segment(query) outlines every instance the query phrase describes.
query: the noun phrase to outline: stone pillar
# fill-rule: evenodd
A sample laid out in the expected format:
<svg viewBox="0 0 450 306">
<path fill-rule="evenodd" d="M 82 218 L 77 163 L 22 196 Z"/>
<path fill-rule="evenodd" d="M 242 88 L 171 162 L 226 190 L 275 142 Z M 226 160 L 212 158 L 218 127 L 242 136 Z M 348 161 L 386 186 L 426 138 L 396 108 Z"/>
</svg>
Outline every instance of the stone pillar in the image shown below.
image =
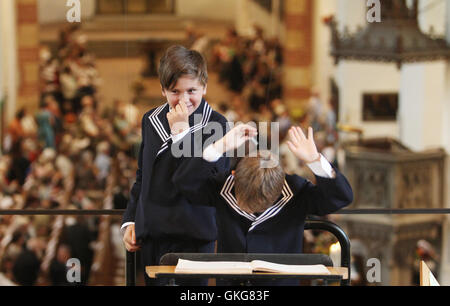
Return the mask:
<svg viewBox="0 0 450 306">
<path fill-rule="evenodd" d="M 281 0 L 272 0 L 272 4 L 271 21 L 271 33 L 269 33 L 271 36 L 279 38 L 281 33 L 280 32 L 280 16 Z"/>
<path fill-rule="evenodd" d="M 312 84 L 313 44 L 313 0 L 285 0 L 285 24 L 286 32 L 284 44 L 284 59 L 283 82 L 284 86 L 283 91 L 283 99 L 290 110 L 296 115 L 301 115 L 306 109 L 310 94 Z"/>
<path fill-rule="evenodd" d="M 430 62 L 407 64 L 402 64 L 399 99 L 399 120 L 401 141 L 410 148 L 418 151 L 433 147 L 442 147 L 442 136 L 444 131 L 443 120 L 445 84 L 444 82 L 445 78 L 446 64 L 443 60 L 442 61 Z"/>
<path fill-rule="evenodd" d="M 446 202 L 446 208 L 450 208 L 450 135 L 450 66 L 450 62 L 447 61 L 445 76 L 445 102 L 443 115 L 444 125 L 443 141 L 447 154 L 445 173 L 447 174 L 446 178 L 446 188 L 444 188 L 444 198 Z M 445 221 L 443 227 L 443 235 L 442 254 L 440 274 L 438 281 L 439 281 L 441 285 L 450 286 L 450 215 L 446 215 Z M 448 45 L 450 46 L 450 1 L 445 2 L 446 8 L 446 37 Z"/>
<path fill-rule="evenodd" d="M 4 62 L 6 62 L 5 54 L 4 49 L 3 51 L 5 45 L 2 22 L 0 21 L 0 110 L 1 108 L 1 103 L 2 103 L 6 93 L 5 92 L 6 87 L 4 74 L 5 74 Z M 0 9 L 0 20 L 2 20 L 3 18 L 2 14 L 3 15 L 4 13 L 2 9 Z M 0 129 L 3 122 L 1 121 L 2 117 L 0 117 Z M 1 144 L 0 142 L 0 146 L 1 148 Z"/>
<path fill-rule="evenodd" d="M 0 2 L 0 49 L 2 49 L 0 53 L 0 72 L 2 80 L 0 86 L 0 100 L 2 95 L 6 98 L 4 108 L 4 119 L 6 121 L 1 123 L 6 127 L 7 123 L 13 118 L 16 108 L 17 86 L 17 54 L 16 37 L 17 33 L 16 28 L 16 9 L 14 0 L 5 0 Z"/>
<path fill-rule="evenodd" d="M 5 91 L 6 87 L 4 79 L 4 72 L 5 70 L 4 65 L 5 57 L 3 47 L 5 45 L 3 37 L 3 29 L 1 20 L 3 19 L 3 11 L 4 10 L 0 9 L 0 155 L 3 154 L 3 136 L 5 132 L 6 127 L 5 120 L 6 116 L 4 113 L 4 106 L 6 95 Z"/>
<path fill-rule="evenodd" d="M 16 108 L 26 107 L 31 113 L 38 109 L 39 93 L 39 34 L 38 13 L 37 0 L 16 0 L 17 20 L 17 49 L 19 77 L 19 81 L 18 96 Z"/>
<path fill-rule="evenodd" d="M 236 18 L 235 27 L 237 31 L 240 35 L 246 36 L 251 34 L 252 32 L 252 27 L 249 16 L 248 1 L 250 0 L 237 0 L 236 7 Z"/>
</svg>

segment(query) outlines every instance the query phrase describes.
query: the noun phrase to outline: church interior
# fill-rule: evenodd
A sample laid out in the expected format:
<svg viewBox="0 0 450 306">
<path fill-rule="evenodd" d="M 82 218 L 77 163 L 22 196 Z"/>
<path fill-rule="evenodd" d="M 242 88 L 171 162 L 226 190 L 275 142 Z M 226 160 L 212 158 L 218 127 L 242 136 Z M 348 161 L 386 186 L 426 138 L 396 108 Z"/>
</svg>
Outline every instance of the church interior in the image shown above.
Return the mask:
<svg viewBox="0 0 450 306">
<path fill-rule="evenodd" d="M 424 260 L 440 285 L 450 285 L 450 168 L 448 162 L 450 151 L 450 0 L 234 0 L 1 0 L 0 8 L 0 285 L 18 285 L 49 286 L 68 285 L 67 262 L 75 257 L 81 264 L 81 285 L 101 285 L 122 286 L 126 284 L 126 251 L 122 241 L 121 220 L 136 173 L 141 134 L 141 118 L 147 111 L 165 103 L 158 77 L 159 58 L 170 45 L 180 45 L 199 51 L 207 61 L 209 78 L 205 100 L 231 122 L 276 122 L 279 127 L 279 158 L 285 172 L 302 176 L 314 181 L 314 174 L 287 149 L 287 132 L 291 126 L 312 127 L 318 150 L 348 178 L 354 194 L 353 203 L 341 211 L 324 217 L 342 228 L 351 241 L 351 286 L 419 286 L 420 262 Z M 333 236 L 316 230 L 306 230 L 304 237 L 304 253 L 325 253 L 339 266 L 342 248 Z M 143 276 L 137 273 L 137 285 L 143 285 Z"/>
</svg>

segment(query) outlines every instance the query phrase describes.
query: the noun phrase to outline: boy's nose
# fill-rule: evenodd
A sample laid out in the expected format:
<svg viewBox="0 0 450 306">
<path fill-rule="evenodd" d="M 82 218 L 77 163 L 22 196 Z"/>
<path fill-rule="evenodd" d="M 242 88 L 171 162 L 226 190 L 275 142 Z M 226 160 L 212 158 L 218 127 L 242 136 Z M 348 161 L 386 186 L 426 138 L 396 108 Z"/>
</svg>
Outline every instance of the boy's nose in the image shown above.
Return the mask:
<svg viewBox="0 0 450 306">
<path fill-rule="evenodd" d="M 185 93 L 181 95 L 180 100 L 186 102 L 189 100 L 189 96 L 188 93 Z"/>
</svg>

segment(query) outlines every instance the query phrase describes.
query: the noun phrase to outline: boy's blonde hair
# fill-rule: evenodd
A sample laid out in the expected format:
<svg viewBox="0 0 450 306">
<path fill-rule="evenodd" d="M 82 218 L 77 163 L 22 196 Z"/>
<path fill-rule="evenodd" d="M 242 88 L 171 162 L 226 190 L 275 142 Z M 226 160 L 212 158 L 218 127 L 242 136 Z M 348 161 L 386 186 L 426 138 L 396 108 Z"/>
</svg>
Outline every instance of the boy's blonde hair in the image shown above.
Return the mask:
<svg viewBox="0 0 450 306">
<path fill-rule="evenodd" d="M 283 170 L 279 164 L 278 159 L 269 151 L 259 151 L 256 157 L 245 157 L 241 159 L 237 165 L 235 172 L 235 192 L 238 206 L 245 211 L 253 213 L 256 212 L 262 212 L 274 204 L 274 203 L 281 195 L 285 179 L 285 175 Z"/>
</svg>

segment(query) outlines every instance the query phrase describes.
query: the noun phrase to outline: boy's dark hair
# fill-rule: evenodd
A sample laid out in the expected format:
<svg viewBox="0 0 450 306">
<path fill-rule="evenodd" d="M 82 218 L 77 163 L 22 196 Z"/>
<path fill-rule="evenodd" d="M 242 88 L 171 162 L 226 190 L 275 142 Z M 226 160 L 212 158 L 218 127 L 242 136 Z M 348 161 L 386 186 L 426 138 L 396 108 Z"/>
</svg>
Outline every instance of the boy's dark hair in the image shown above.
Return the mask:
<svg viewBox="0 0 450 306">
<path fill-rule="evenodd" d="M 194 50 L 190 50 L 180 45 L 175 45 L 168 48 L 160 60 L 160 64 L 158 72 L 161 85 L 163 89 L 170 89 L 175 86 L 179 78 L 185 75 L 189 75 L 197 79 L 204 86 L 206 86 L 208 80 L 207 67 L 206 61 L 200 53 Z"/>
<path fill-rule="evenodd" d="M 285 179 L 285 175 L 283 170 L 275 156 L 269 151 L 259 151 L 256 157 L 245 157 L 240 160 L 236 167 L 235 174 L 235 191 L 238 206 L 248 212 L 262 212 L 274 204 L 274 203 L 281 195 Z"/>
</svg>

